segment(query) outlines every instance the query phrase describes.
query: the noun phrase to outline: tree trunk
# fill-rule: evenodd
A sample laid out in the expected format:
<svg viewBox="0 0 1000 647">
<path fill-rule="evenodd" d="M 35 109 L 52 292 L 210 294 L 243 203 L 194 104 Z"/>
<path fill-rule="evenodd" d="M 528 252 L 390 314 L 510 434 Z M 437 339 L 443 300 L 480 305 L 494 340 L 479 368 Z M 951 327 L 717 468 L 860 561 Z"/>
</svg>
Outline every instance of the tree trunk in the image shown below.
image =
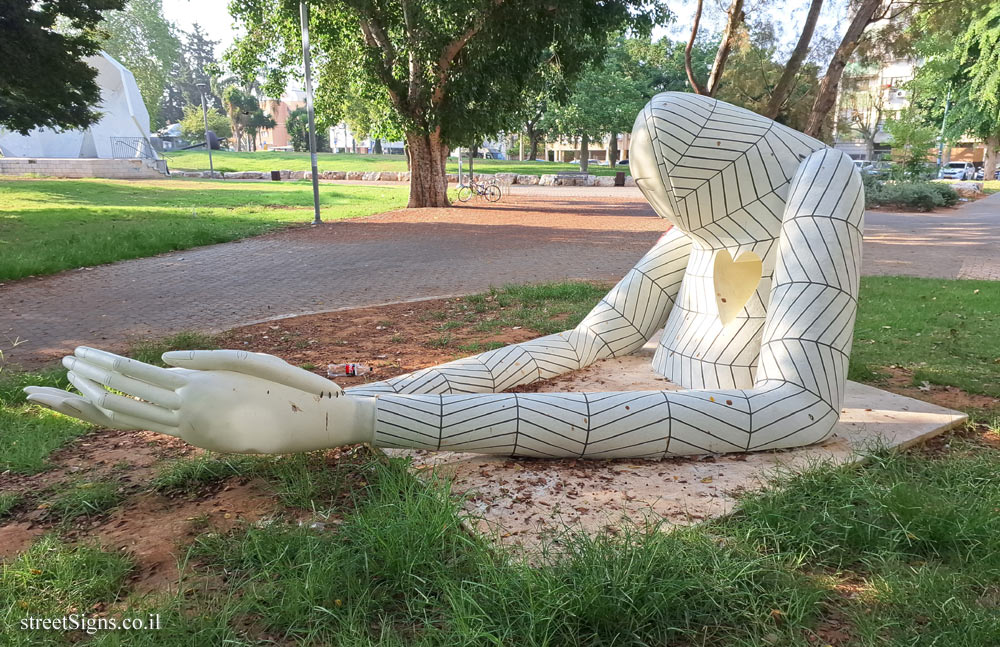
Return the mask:
<svg viewBox="0 0 1000 647">
<path fill-rule="evenodd" d="M 863 0 L 847 29 L 829 65 L 826 73 L 821 83 L 808 120 L 805 133 L 813 137 L 819 137 L 836 99 L 838 87 L 847 63 L 859 44 L 860 39 L 866 28 L 874 19 L 875 14 L 883 0 Z"/>
<path fill-rule="evenodd" d="M 772 119 L 776 118 L 792 90 L 794 80 L 808 52 L 809 47 L 822 6 L 824 0 L 812 0 L 802 32 L 792 53 L 765 109 L 763 115 Z"/>
<path fill-rule="evenodd" d="M 589 137 L 586 133 L 581 136 L 581 150 L 580 169 L 582 173 L 588 173 L 589 148 Z"/>
<path fill-rule="evenodd" d="M 447 194 L 447 177 L 444 169 L 449 149 L 440 142 L 440 131 L 429 133 L 407 133 L 406 140 L 409 153 L 411 178 L 408 208 L 433 207 L 446 207 L 450 206 Z"/>
<path fill-rule="evenodd" d="M 380 139 L 375 139 L 373 149 L 373 153 L 379 155 L 383 154 L 383 151 Z"/>
<path fill-rule="evenodd" d="M 735 42 L 737 31 L 746 18 L 743 9 L 743 0 L 733 0 L 728 12 L 728 18 L 726 28 L 706 85 L 707 94 L 714 97 L 719 88 L 729 54 Z"/>
<path fill-rule="evenodd" d="M 617 137 L 618 137 L 617 133 L 611 133 L 609 144 L 607 151 L 607 156 L 610 167 L 614 168 L 619 158 L 619 153 Z"/>
<path fill-rule="evenodd" d="M 989 181 L 994 179 L 998 158 L 998 148 L 1000 148 L 1000 133 L 991 137 L 986 138 L 985 143 L 984 170 L 984 181 Z"/>
<path fill-rule="evenodd" d="M 874 161 L 874 139 L 866 139 L 865 141 L 866 159 L 870 161 Z"/>
<path fill-rule="evenodd" d="M 529 159 L 533 161 L 537 159 L 539 142 L 540 137 L 539 137 L 538 133 L 533 133 L 530 137 L 530 150 Z"/>
<path fill-rule="evenodd" d="M 692 89 L 695 94 L 703 95 L 708 94 L 706 89 L 701 86 L 694 75 L 691 57 L 691 52 L 697 36 L 699 28 L 703 5 L 703 0 L 698 0 L 691 33 L 685 51 L 685 69 L 688 81 Z"/>
</svg>

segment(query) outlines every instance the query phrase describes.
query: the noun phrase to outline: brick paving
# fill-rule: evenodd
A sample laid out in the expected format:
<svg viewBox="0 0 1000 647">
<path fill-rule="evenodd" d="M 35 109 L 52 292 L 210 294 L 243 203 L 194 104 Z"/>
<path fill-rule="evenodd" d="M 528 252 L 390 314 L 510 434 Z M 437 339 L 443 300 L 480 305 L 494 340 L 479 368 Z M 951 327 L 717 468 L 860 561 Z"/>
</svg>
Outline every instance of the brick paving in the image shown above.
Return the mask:
<svg viewBox="0 0 1000 647">
<path fill-rule="evenodd" d="M 0 285 L 0 346 L 9 360 L 27 365 L 49 360 L 82 343 L 120 349 L 130 337 L 160 336 L 184 330 L 216 331 L 270 318 L 413 299 L 465 294 L 508 283 L 553 281 L 569 279 L 616 280 L 649 248 L 665 228 L 635 189 L 515 187 L 510 198 L 494 206 L 401 211 L 315 227 L 302 227 L 255 238 Z M 868 213 L 864 267 L 865 274 L 898 274 L 947 278 L 1000 279 L 1000 195 L 938 214 Z"/>
</svg>

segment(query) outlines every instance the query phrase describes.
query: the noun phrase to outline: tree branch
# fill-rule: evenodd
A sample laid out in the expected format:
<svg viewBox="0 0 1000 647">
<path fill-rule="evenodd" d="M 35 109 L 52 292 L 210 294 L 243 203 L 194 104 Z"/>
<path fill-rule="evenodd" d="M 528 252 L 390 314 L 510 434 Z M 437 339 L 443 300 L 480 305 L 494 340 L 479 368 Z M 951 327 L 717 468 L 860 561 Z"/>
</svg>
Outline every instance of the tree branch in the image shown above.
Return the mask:
<svg viewBox="0 0 1000 647">
<path fill-rule="evenodd" d="M 685 69 L 689 83 L 696 94 L 703 95 L 708 94 L 707 90 L 699 84 L 694 75 L 692 64 L 691 55 L 692 49 L 698 33 L 703 6 L 703 0 L 698 0 L 691 33 L 689 40 L 685 49 Z"/>
<path fill-rule="evenodd" d="M 824 0 L 812 0 L 801 34 L 765 109 L 763 115 L 772 119 L 776 118 L 781 109 L 788 99 L 792 90 L 794 80 L 808 52 L 809 47 L 822 6 Z"/>
<path fill-rule="evenodd" d="M 733 0 L 731 6 L 727 12 L 728 16 L 727 25 L 706 85 L 707 93 L 713 97 L 718 90 L 726 63 L 735 38 L 736 31 L 745 18 L 743 7 L 743 0 Z"/>
<path fill-rule="evenodd" d="M 466 30 L 463 34 L 453 41 L 443 50 L 438 62 L 436 75 L 437 79 L 431 99 L 431 104 L 434 108 L 439 105 L 443 99 L 447 78 L 447 74 L 455 58 L 472 38 L 479 33 L 492 10 L 502 4 L 505 0 L 492 0 L 492 7 L 482 12 Z"/>
</svg>

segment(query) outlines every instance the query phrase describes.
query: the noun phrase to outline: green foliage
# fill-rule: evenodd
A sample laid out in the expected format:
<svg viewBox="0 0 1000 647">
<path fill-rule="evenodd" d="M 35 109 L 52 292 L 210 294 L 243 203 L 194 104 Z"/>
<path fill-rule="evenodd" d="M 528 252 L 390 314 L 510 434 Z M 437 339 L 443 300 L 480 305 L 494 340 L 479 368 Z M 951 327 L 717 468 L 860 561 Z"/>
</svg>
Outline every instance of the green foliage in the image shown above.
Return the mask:
<svg viewBox="0 0 1000 647">
<path fill-rule="evenodd" d="M 290 112 L 286 121 L 286 129 L 294 150 L 298 152 L 309 152 L 308 112 L 306 108 L 300 107 Z M 317 151 L 324 151 L 329 152 L 330 148 L 329 138 L 326 130 L 321 123 L 316 123 L 316 137 Z"/>
<path fill-rule="evenodd" d="M 14 492 L 0 492 L 0 520 L 4 519 L 9 513 L 21 503 L 23 499 L 22 495 Z"/>
<path fill-rule="evenodd" d="M 181 122 L 181 130 L 184 138 L 194 142 L 205 142 L 205 118 L 200 103 L 184 107 Z M 213 109 L 208 109 L 207 113 L 208 119 L 208 128 L 221 139 L 227 139 L 233 136 L 229 119 L 224 115 Z"/>
<path fill-rule="evenodd" d="M 882 206 L 915 211 L 931 211 L 937 208 L 957 204 L 959 196 L 951 187 L 944 183 L 923 181 L 896 181 L 884 182 L 871 176 L 864 176 L 866 207 Z M 923 162 L 912 173 L 921 175 Z"/>
<path fill-rule="evenodd" d="M 168 78 L 160 110 L 160 117 L 168 123 L 176 123 L 181 121 L 184 115 L 184 108 L 189 105 L 200 105 L 202 95 L 197 85 L 202 84 L 207 88 L 207 107 L 219 110 L 223 108 L 221 97 L 216 93 L 214 72 L 218 71 L 218 63 L 215 58 L 214 49 L 218 42 L 209 39 L 196 22 L 190 32 L 177 31 L 181 39 L 181 49 Z"/>
<path fill-rule="evenodd" d="M 223 90 L 222 100 L 230 122 L 230 127 L 237 150 L 255 150 L 256 146 L 255 138 L 260 128 L 273 128 L 276 124 L 270 116 L 265 114 L 259 105 L 259 101 L 253 93 L 242 89 L 234 85 L 230 85 Z"/>
<path fill-rule="evenodd" d="M 173 27 L 163 16 L 162 0 L 129 0 L 122 10 L 106 12 L 100 28 L 108 34 L 108 38 L 102 43 L 102 48 L 132 72 L 151 120 L 151 127 L 154 131 L 165 124 L 159 110 L 168 78 L 180 55 L 181 44 L 174 32 Z"/>
<path fill-rule="evenodd" d="M 928 152 L 936 143 L 938 134 L 934 126 L 926 123 L 915 109 L 905 109 L 898 118 L 890 118 L 886 120 L 885 129 L 892 138 L 893 148 L 893 156 L 895 160 L 894 171 L 899 168 L 897 179 L 912 180 L 926 179 L 928 172 L 927 160 Z"/>
<path fill-rule="evenodd" d="M 778 63 L 782 44 L 772 23 L 765 21 L 756 21 L 746 26 L 748 33 L 737 41 L 728 59 L 716 97 L 723 100 L 759 113 L 764 111 L 784 71 L 784 62 Z M 790 93 L 775 120 L 799 131 L 804 131 L 819 88 L 820 67 L 812 62 L 805 62 L 800 68 L 793 82 Z M 714 61 L 716 47 L 709 48 L 702 44 L 704 72 L 695 69 L 695 77 L 701 79 L 708 78 L 708 69 Z"/>
<path fill-rule="evenodd" d="M 97 71 L 82 60 L 97 53 L 102 47 L 96 29 L 102 18 L 102 11 L 122 9 L 123 0 L 80 0 L 73 2 L 36 2 L 32 0 L 6 0 L 0 12 L 0 97 L 0 126 L 27 135 L 32 128 L 71 129 L 89 126 L 101 117 L 95 106 L 102 98 L 96 81 Z"/>
<path fill-rule="evenodd" d="M 992 108 L 1000 120 L 1000 6 L 994 3 L 984 14 L 971 24 L 957 45 L 957 52 L 961 57 L 962 65 L 969 65 L 969 74 L 971 78 L 970 97 L 985 110 Z"/>
<path fill-rule="evenodd" d="M 252 456 L 235 454 L 229 455 L 219 455 L 204 453 L 192 458 L 183 458 L 168 463 L 161 468 L 151 482 L 152 488 L 159 491 L 193 493 L 209 485 L 216 484 L 234 476 L 248 475 L 256 459 Z"/>
</svg>

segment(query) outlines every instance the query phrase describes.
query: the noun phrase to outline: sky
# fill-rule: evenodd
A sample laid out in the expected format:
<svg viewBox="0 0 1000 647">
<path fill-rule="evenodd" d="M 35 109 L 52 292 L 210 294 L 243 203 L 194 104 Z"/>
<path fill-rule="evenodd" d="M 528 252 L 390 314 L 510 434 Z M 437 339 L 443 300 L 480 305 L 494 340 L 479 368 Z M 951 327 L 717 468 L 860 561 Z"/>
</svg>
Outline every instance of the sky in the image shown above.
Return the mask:
<svg viewBox="0 0 1000 647">
<path fill-rule="evenodd" d="M 189 31 L 195 23 L 199 24 L 210 39 L 220 41 L 216 48 L 216 53 L 219 57 L 232 42 L 235 36 L 232 19 L 229 14 L 228 9 L 229 0 L 163 0 L 163 12 L 166 19 L 174 23 L 182 30 Z"/>
<path fill-rule="evenodd" d="M 234 39 L 235 33 L 232 20 L 228 12 L 228 0 L 163 0 L 164 16 L 185 31 L 189 31 L 194 23 L 198 23 L 211 39 L 219 41 L 215 54 L 221 55 Z M 809 0 L 747 0 L 745 7 L 747 15 L 752 19 L 757 16 L 766 15 L 779 28 L 782 41 L 788 51 L 793 47 L 809 5 Z M 686 40 L 689 35 L 696 4 L 690 0 L 668 1 L 668 5 L 677 18 L 672 24 L 654 31 L 654 37 L 668 36 L 678 40 Z M 846 12 L 846 0 L 825 0 L 815 38 L 825 35 L 835 36 L 839 25 Z M 729 0 L 705 0 L 703 12 L 702 31 L 721 31 L 725 22 L 725 9 L 729 4 Z"/>
</svg>

